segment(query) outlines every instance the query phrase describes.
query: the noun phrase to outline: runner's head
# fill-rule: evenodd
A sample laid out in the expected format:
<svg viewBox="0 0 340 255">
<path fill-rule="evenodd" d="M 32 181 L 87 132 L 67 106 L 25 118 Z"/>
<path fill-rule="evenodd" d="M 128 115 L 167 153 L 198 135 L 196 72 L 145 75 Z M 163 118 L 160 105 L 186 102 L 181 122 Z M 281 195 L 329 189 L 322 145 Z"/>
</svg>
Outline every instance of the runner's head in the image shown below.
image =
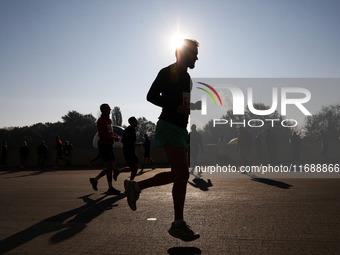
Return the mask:
<svg viewBox="0 0 340 255">
<path fill-rule="evenodd" d="M 128 121 L 131 126 L 136 127 L 138 123 L 136 118 L 133 116 L 129 118 Z"/>
<path fill-rule="evenodd" d="M 186 68 L 188 68 L 192 69 L 195 67 L 195 63 L 198 58 L 197 59 L 199 43 L 196 40 L 192 39 L 184 39 L 182 45 L 176 48 L 176 50 L 175 54 L 177 59 L 177 63 Z"/>
<path fill-rule="evenodd" d="M 111 109 L 109 105 L 105 103 L 101 105 L 100 108 L 101 113 L 108 116 L 110 115 Z"/>
</svg>

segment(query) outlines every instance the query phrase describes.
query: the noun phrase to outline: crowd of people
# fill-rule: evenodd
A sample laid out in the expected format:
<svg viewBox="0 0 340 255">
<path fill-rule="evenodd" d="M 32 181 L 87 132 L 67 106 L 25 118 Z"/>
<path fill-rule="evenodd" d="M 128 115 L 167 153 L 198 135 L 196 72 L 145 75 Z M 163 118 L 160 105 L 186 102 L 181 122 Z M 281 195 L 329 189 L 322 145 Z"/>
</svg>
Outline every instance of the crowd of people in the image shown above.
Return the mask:
<svg viewBox="0 0 340 255">
<path fill-rule="evenodd" d="M 240 125 L 236 145 L 236 150 L 239 155 L 243 165 L 250 166 L 249 159 L 253 147 L 255 147 L 256 164 L 260 164 L 264 163 L 263 156 L 263 150 L 266 148 L 269 161 L 270 164 L 274 165 L 278 163 L 277 156 L 278 152 L 277 145 L 277 140 L 275 135 L 271 129 L 267 129 L 265 136 L 260 131 L 254 139 L 251 133 L 244 127 Z M 228 143 L 225 139 L 223 134 L 221 134 L 220 138 L 217 142 L 217 159 L 219 164 L 224 165 L 230 164 L 231 160 L 228 154 L 227 149 Z M 289 140 L 291 145 L 292 157 L 292 163 L 298 163 L 300 159 L 300 153 L 302 149 L 300 135 L 294 132 L 293 133 Z M 319 130 L 319 135 L 314 136 L 314 140 L 321 140 L 321 149 L 320 154 L 326 163 L 328 162 L 328 151 L 329 145 L 328 136 L 324 129 Z M 191 141 L 191 147 L 196 147 L 195 151 L 198 151 L 198 147 L 202 146 L 200 138 L 195 141 Z M 191 157 L 194 161 L 196 158 L 198 153 L 192 153 Z"/>
<path fill-rule="evenodd" d="M 135 177 L 139 168 L 143 171 L 148 160 L 152 165 L 152 169 L 156 169 L 156 165 L 150 154 L 151 142 L 148 134 L 144 134 L 144 143 L 136 143 L 136 136 L 135 132 L 138 122 L 134 116 L 129 119 L 130 124 L 126 129 L 126 137 L 122 139 L 124 156 L 127 167 L 120 169 L 115 169 L 114 176 L 115 180 L 121 172 L 132 172 L 132 181 Z M 244 166 L 250 165 L 249 160 L 251 152 L 254 148 L 256 158 L 254 163 L 259 164 L 263 163 L 264 148 L 266 149 L 269 163 L 275 165 L 277 162 L 277 143 L 275 134 L 268 128 L 265 135 L 260 131 L 254 139 L 249 131 L 241 125 L 238 135 L 236 149 Z M 192 124 L 188 140 L 188 164 L 192 166 L 196 166 L 199 152 L 203 153 L 203 146 L 201 136 L 197 129 L 195 124 Z M 71 159 L 70 157 L 73 146 L 68 140 L 63 144 L 59 136 L 55 136 L 55 164 L 53 169 L 58 169 L 60 160 L 64 161 L 66 166 L 71 166 Z M 231 163 L 231 159 L 228 153 L 228 142 L 222 133 L 217 143 L 217 162 L 221 165 L 227 165 Z M 295 131 L 289 140 L 291 145 L 292 161 L 294 164 L 299 162 L 302 148 L 300 135 Z M 314 140 L 321 140 L 321 147 L 320 154 L 326 163 L 328 160 L 328 151 L 329 145 L 328 136 L 324 129 L 320 129 Z M 44 162 L 47 158 L 49 150 L 43 139 L 37 148 L 36 152 L 38 159 L 36 166 L 41 167 L 45 166 Z M 20 168 L 25 168 L 27 158 L 30 154 L 30 150 L 26 141 L 23 141 L 19 149 L 20 163 Z M 1 151 L 1 168 L 5 167 L 8 150 L 8 145 L 3 141 Z M 140 166 L 134 147 L 141 147 L 144 152 L 142 165 Z M 98 155 L 88 163 L 89 167 L 94 162 L 102 158 L 100 152 Z"/>
<path fill-rule="evenodd" d="M 56 152 L 56 162 L 53 168 L 57 169 L 59 164 L 59 160 L 65 160 L 67 166 L 71 165 L 70 159 L 70 155 L 73 148 L 73 145 L 67 140 L 63 146 L 63 144 L 59 136 L 55 136 L 56 146 L 55 145 Z M 37 147 L 36 151 L 38 159 L 37 163 L 37 167 L 43 167 L 49 151 L 47 146 L 43 139 Z M 26 160 L 29 156 L 31 152 L 28 145 L 26 141 L 23 141 L 19 149 L 20 163 L 20 168 L 25 168 L 26 164 Z M 6 142 L 3 142 L 1 150 L 1 168 L 5 167 L 6 165 L 8 150 L 8 146 Z"/>
<path fill-rule="evenodd" d="M 231 158 L 228 154 L 228 150 L 233 149 L 232 145 L 235 145 L 236 151 L 240 158 L 234 160 L 234 162 L 240 159 L 243 166 L 251 166 L 249 161 L 252 150 L 255 148 L 255 161 L 250 163 L 259 165 L 268 161 L 264 159 L 264 151 L 267 151 L 268 160 L 271 165 L 274 165 L 278 163 L 277 156 L 278 152 L 276 135 L 268 128 L 265 134 L 259 132 L 254 139 L 252 133 L 247 130 L 243 125 L 238 128 L 238 134 L 237 138 L 233 139 L 229 142 L 225 139 L 224 134 L 220 134 L 220 139 L 218 139 L 216 149 L 216 162 L 220 165 L 228 165 L 232 163 Z M 203 146 L 201 136 L 194 123 L 191 127 L 191 131 L 189 135 L 189 165 L 193 168 L 198 165 L 197 159 L 200 150 L 203 154 Z M 292 160 L 293 163 L 300 163 L 300 156 L 302 148 L 302 140 L 299 134 L 295 131 L 294 131 L 288 142 L 291 144 Z M 320 154 L 323 158 L 324 162 L 328 163 L 328 151 L 329 145 L 328 136 L 324 129 L 320 129 L 318 134 L 312 139 L 317 140 L 321 140 L 321 149 Z"/>
</svg>

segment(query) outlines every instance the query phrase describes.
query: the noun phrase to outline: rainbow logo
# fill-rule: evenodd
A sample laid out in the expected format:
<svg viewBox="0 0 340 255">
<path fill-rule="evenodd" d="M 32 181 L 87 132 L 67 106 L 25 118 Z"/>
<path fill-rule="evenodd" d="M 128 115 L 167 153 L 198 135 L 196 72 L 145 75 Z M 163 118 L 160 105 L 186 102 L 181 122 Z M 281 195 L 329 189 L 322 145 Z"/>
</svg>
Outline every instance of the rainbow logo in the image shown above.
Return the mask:
<svg viewBox="0 0 340 255">
<path fill-rule="evenodd" d="M 205 86 L 211 90 L 217 97 L 218 98 L 221 105 L 222 107 L 222 102 L 220 97 L 216 90 L 211 86 L 207 84 L 200 82 L 196 82 L 198 83 Z M 197 88 L 202 90 L 206 92 L 206 93 L 210 95 L 210 96 L 213 100 L 215 104 L 216 105 L 217 105 L 216 101 L 212 93 L 210 92 L 206 89 L 199 87 L 197 87 Z"/>
</svg>

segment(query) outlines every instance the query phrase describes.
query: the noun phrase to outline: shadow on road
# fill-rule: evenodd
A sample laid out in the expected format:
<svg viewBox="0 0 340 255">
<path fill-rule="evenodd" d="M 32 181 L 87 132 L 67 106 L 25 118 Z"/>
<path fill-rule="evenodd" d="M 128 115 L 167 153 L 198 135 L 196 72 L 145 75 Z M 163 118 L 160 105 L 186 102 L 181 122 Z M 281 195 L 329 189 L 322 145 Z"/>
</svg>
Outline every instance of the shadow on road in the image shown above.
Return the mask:
<svg viewBox="0 0 340 255">
<path fill-rule="evenodd" d="M 19 176 L 4 177 L 3 179 L 19 178 L 26 177 L 35 176 L 49 172 L 54 172 L 57 170 L 44 169 L 43 169 L 29 173 L 26 172 L 28 171 L 22 170 L 23 174 L 24 173 L 26 174 L 18 175 Z M 21 172 L 21 170 L 14 171 L 12 170 L 4 173 L 1 173 L 0 175 L 8 174 L 10 173 Z"/>
<path fill-rule="evenodd" d="M 193 247 L 174 247 L 169 249 L 168 250 L 168 254 L 173 255 L 191 255 L 202 254 L 202 252 L 199 248 Z"/>
<path fill-rule="evenodd" d="M 258 177 L 256 175 L 252 174 L 248 174 L 252 179 L 250 180 L 257 182 L 265 184 L 272 186 L 273 186 L 284 189 L 289 189 L 294 186 L 283 182 L 270 179 Z"/>
<path fill-rule="evenodd" d="M 137 173 L 136 176 L 140 176 L 144 174 L 154 170 L 154 169 L 145 170 L 143 169 Z"/>
<path fill-rule="evenodd" d="M 203 191 L 208 191 L 210 186 L 211 187 L 213 186 L 210 179 L 209 178 L 206 182 L 204 179 L 198 178 L 194 178 L 192 182 L 189 181 L 188 183 L 192 186 L 196 188 L 198 188 Z"/>
<path fill-rule="evenodd" d="M 107 197 L 107 194 L 95 200 L 90 198 L 91 194 L 78 198 L 83 200 L 86 204 L 82 206 L 48 218 L 26 229 L 0 241 L 0 254 L 3 254 L 16 248 L 28 242 L 41 235 L 56 231 L 60 231 L 50 238 L 50 243 L 57 243 L 65 240 L 79 233 L 86 228 L 87 224 L 105 211 L 111 209 L 116 206 L 116 202 L 126 197 L 126 195 L 122 194 L 102 200 Z M 69 219 L 74 216 L 75 218 Z"/>
</svg>

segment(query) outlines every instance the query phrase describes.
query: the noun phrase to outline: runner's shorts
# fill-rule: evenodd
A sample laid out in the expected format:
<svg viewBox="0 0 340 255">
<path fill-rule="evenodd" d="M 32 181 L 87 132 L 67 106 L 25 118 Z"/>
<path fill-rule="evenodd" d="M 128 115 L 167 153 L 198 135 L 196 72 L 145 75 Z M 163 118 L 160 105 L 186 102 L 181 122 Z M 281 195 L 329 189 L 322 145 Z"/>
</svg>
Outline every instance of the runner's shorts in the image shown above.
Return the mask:
<svg viewBox="0 0 340 255">
<path fill-rule="evenodd" d="M 110 144 L 101 144 L 103 145 L 98 145 L 98 147 L 99 153 L 101 157 L 104 162 L 109 161 L 115 161 L 115 157 L 113 151 L 113 146 Z"/>
<path fill-rule="evenodd" d="M 186 151 L 188 151 L 188 138 L 189 138 L 187 129 L 185 128 L 180 127 L 169 122 L 162 120 L 158 120 L 155 133 L 155 138 L 156 146 L 158 147 L 162 147 L 166 144 L 169 143 L 176 147 L 181 148 L 185 148 Z"/>
<path fill-rule="evenodd" d="M 57 156 L 60 156 L 61 157 L 63 153 L 63 150 L 59 149 L 61 150 L 57 150 Z"/>
<path fill-rule="evenodd" d="M 137 155 L 134 152 L 124 151 L 123 152 L 126 163 L 129 166 L 127 167 L 132 167 L 136 165 L 136 163 L 140 163 L 139 162 Z"/>
<path fill-rule="evenodd" d="M 144 156 L 145 158 L 149 158 L 150 156 L 150 150 L 145 150 L 144 152 Z"/>
</svg>

